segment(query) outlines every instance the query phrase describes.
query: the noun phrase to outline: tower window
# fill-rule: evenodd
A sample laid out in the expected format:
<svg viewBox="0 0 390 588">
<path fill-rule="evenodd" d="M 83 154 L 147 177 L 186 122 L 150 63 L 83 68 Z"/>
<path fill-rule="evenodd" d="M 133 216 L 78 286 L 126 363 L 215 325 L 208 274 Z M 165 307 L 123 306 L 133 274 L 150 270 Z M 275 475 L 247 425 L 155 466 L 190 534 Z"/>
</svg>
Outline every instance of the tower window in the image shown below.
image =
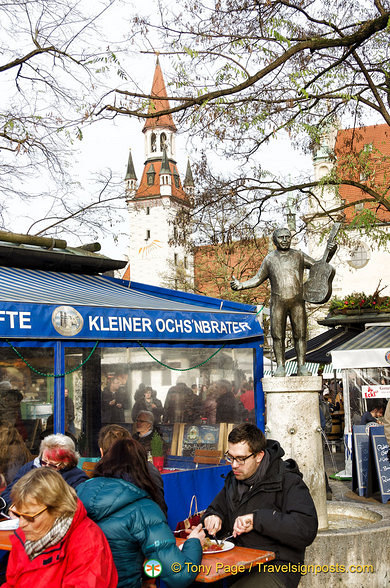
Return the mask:
<svg viewBox="0 0 390 588">
<path fill-rule="evenodd" d="M 150 215 L 150 207 L 146 207 L 146 215 Z"/>
<path fill-rule="evenodd" d="M 176 188 L 179 188 L 180 185 L 178 172 L 177 171 L 175 167 L 174 172 L 174 183 Z"/>
<path fill-rule="evenodd" d="M 184 258 L 184 268 L 187 269 L 188 269 L 188 261 L 186 255 Z"/>
<path fill-rule="evenodd" d="M 174 265 L 177 266 L 178 264 L 178 255 L 176 252 L 174 255 Z"/>
<path fill-rule="evenodd" d="M 149 240 L 151 236 L 151 234 L 150 230 L 146 230 L 146 239 L 144 240 Z"/>
<path fill-rule="evenodd" d="M 168 147 L 167 141 L 167 137 L 165 133 L 161 133 L 160 138 L 160 151 L 162 151 Z"/>
<path fill-rule="evenodd" d="M 156 152 L 156 134 L 154 133 L 152 133 L 151 138 L 151 150 L 152 152 Z"/>
<path fill-rule="evenodd" d="M 154 180 L 156 173 L 155 175 L 155 170 L 153 164 L 151 164 L 146 174 L 147 176 L 147 185 L 151 185 L 150 186 L 154 184 Z"/>
</svg>

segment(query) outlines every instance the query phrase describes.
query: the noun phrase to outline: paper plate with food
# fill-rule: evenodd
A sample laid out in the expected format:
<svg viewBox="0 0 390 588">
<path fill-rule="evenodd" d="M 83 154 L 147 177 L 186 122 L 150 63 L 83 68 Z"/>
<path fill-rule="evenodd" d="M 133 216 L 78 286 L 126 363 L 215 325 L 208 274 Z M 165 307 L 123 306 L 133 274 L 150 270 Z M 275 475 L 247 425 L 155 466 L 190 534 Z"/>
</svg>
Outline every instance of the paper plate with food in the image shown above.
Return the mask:
<svg viewBox="0 0 390 588">
<path fill-rule="evenodd" d="M 235 544 L 229 541 L 223 541 L 219 540 L 218 542 L 214 540 L 207 537 L 203 544 L 203 554 L 213 554 L 228 551 L 234 548 Z"/>
</svg>

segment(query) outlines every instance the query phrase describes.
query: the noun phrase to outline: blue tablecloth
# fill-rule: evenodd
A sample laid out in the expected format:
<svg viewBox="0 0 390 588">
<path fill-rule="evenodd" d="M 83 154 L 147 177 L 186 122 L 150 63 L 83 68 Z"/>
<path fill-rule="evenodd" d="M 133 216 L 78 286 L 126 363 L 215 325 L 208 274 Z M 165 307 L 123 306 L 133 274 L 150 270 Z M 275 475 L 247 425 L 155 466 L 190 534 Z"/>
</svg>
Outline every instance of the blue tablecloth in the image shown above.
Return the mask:
<svg viewBox="0 0 390 588">
<path fill-rule="evenodd" d="M 202 510 L 208 507 L 216 495 L 222 488 L 224 484 L 224 478 L 231 469 L 231 465 L 219 465 L 168 473 L 162 475 L 164 484 L 164 490 L 165 498 L 168 508 L 168 524 L 174 530 L 178 521 L 183 520 L 188 517 L 191 500 L 192 496 L 195 494 L 197 498 L 198 509 Z"/>
</svg>

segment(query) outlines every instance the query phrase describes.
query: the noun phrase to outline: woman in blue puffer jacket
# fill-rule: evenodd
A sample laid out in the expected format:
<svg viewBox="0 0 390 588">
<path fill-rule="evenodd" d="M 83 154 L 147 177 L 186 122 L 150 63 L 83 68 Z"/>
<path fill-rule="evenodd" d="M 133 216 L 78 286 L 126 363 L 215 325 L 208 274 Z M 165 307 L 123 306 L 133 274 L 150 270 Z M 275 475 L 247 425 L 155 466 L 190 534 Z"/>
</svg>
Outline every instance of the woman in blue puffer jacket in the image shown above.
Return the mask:
<svg viewBox="0 0 390 588">
<path fill-rule="evenodd" d="M 194 582 L 197 572 L 190 572 L 191 564 L 199 565 L 202 558 L 202 543 L 205 536 L 200 525 L 192 531 L 180 551 L 176 545 L 175 538 L 167 523 L 166 518 L 157 503 L 158 497 L 148 470 L 145 449 L 135 439 L 123 439 L 116 442 L 95 467 L 94 477 L 78 486 L 77 492 L 89 515 L 101 528 L 109 542 L 118 574 L 118 587 L 140 588 L 142 581 L 142 571 L 145 560 L 159 560 L 163 571 L 159 577 L 168 586 L 174 588 L 183 588 Z M 175 561 L 180 565 L 180 571 L 175 573 L 170 568 Z"/>
</svg>

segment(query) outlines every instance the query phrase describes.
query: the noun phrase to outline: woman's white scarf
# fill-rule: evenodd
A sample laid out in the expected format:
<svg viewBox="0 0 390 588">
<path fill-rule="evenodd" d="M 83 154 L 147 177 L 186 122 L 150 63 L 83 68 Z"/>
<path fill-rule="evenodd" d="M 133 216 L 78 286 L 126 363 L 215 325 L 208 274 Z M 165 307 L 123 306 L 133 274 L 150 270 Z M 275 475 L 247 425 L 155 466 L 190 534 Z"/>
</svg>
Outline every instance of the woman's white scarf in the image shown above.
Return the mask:
<svg viewBox="0 0 390 588">
<path fill-rule="evenodd" d="M 65 515 L 56 519 L 50 530 L 41 538 L 35 541 L 25 540 L 25 550 L 30 560 L 32 560 L 45 551 L 45 549 L 54 545 L 61 541 L 65 536 L 70 527 L 74 517 L 69 517 Z"/>
</svg>

